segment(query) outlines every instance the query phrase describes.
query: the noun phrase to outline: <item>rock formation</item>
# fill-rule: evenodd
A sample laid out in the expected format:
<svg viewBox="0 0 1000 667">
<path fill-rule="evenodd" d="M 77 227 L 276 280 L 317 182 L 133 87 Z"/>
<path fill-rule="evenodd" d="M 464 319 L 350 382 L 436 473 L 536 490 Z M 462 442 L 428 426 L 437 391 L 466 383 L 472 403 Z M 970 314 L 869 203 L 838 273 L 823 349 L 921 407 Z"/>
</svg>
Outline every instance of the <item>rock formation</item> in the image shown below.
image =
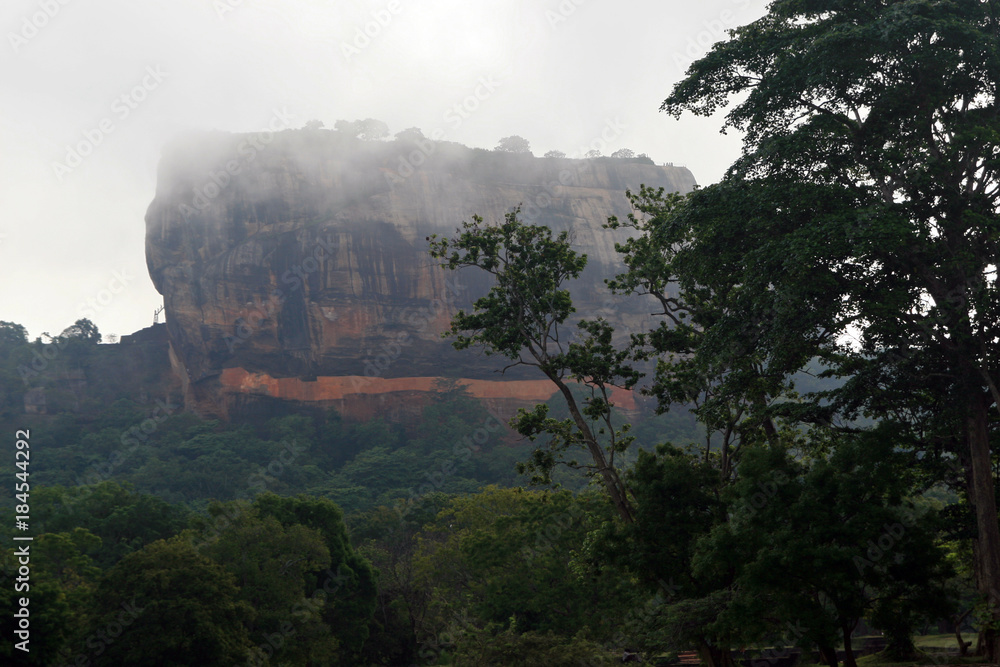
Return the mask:
<svg viewBox="0 0 1000 667">
<path fill-rule="evenodd" d="M 601 228 L 609 216 L 629 214 L 625 191 L 643 184 L 688 192 L 695 181 L 685 168 L 656 166 L 644 159 L 572 160 L 493 152 L 430 140 L 365 142 L 336 131 L 304 129 L 257 135 L 203 134 L 178 140 L 163 150 L 156 195 L 146 214 L 148 268 L 156 289 L 163 295 L 172 362 L 183 384 L 188 409 L 221 416 L 256 395 L 328 403 L 358 416 L 414 409 L 414 398 L 433 389 L 435 378 L 464 379 L 472 393 L 499 403 L 544 401 L 553 391 L 542 378 L 518 368 L 499 376 L 500 360 L 455 350 L 441 336 L 455 310 L 467 307 L 490 287 L 486 275 L 473 269 L 447 273 L 427 254 L 427 235 L 448 235 L 474 214 L 496 221 L 520 203 L 523 220 L 571 231 L 575 245 L 589 256 L 587 271 L 572 288 L 580 316 L 604 315 L 627 331 L 647 327 L 651 304 L 611 298 L 602 282 L 621 268 L 613 245 L 623 234 Z"/>
</svg>

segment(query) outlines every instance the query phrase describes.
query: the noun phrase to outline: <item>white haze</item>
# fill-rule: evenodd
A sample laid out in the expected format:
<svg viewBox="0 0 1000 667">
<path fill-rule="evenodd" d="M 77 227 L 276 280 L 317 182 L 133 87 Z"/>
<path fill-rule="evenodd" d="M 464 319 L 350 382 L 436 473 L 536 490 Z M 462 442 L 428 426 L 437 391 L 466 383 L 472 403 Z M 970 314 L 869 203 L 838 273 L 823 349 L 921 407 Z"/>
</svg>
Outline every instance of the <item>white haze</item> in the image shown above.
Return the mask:
<svg viewBox="0 0 1000 667">
<path fill-rule="evenodd" d="M 765 12 L 764 0 L 720 0 L 693 2 L 674 0 L 446 0 L 347 2 L 332 0 L 5 0 L 0 14 L 0 204 L 0 319 L 25 324 L 31 336 L 58 332 L 81 317 L 90 316 L 103 333 L 126 334 L 149 325 L 161 300 L 147 276 L 144 254 L 144 213 L 155 192 L 156 168 L 162 144 L 184 130 L 207 129 L 243 132 L 283 126 L 298 127 L 315 118 L 331 128 L 337 119 L 379 118 L 394 132 L 416 125 L 427 135 L 440 127 L 447 140 L 491 149 L 503 135 L 517 134 L 529 139 L 535 156 L 556 148 L 577 157 L 606 134 L 605 154 L 624 147 L 691 168 L 700 184 L 715 182 L 739 153 L 739 136 L 719 134 L 721 119 L 685 116 L 678 122 L 657 110 L 692 58 L 701 55 L 730 28 L 753 21 Z M 67 153 L 72 146 L 90 154 L 76 158 Z"/>
</svg>

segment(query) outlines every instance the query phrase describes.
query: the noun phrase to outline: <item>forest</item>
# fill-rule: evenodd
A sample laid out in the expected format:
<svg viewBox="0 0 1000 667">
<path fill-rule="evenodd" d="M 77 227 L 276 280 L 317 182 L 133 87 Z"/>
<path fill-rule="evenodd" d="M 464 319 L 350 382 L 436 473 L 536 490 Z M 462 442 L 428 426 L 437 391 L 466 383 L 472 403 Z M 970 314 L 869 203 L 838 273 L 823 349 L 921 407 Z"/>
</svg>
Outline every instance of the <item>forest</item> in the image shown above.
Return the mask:
<svg viewBox="0 0 1000 667">
<path fill-rule="evenodd" d="M 457 221 L 454 235 L 428 238 L 428 255 L 446 269 L 489 273 L 491 291 L 451 318 L 451 342 L 487 364 L 531 366 L 556 389 L 554 397 L 504 423 L 455 384 L 445 384 L 415 423 L 349 422 L 333 411 L 294 410 L 238 424 L 212 421 L 111 390 L 59 415 L 24 415 L 22 400 L 33 360 L 56 344 L 61 373 L 99 365 L 106 352 L 94 323 L 81 319 L 56 336 L 31 341 L 18 323 L 0 322 L 0 419 L 10 446 L 38 451 L 28 473 L 10 454 L 0 465 L 6 479 L 30 480 L 30 498 L 9 488 L 0 534 L 12 537 L 17 516 L 31 508 L 30 654 L 0 645 L 6 665 L 190 665 L 328 665 L 603 665 L 632 660 L 664 665 L 694 660 L 707 666 L 993 664 L 1000 662 L 1000 522 L 997 517 L 1000 426 L 1000 106 L 1000 17 L 991 1 L 890 0 L 876 3 L 776 0 L 762 19 L 729 32 L 669 93 L 660 110 L 676 118 L 725 112 L 725 128 L 741 133 L 744 151 L 721 181 L 682 196 L 644 187 L 626 193 L 635 213 L 605 225 L 633 232 L 618 248 L 621 270 L 606 283 L 615 295 L 644 294 L 661 324 L 622 340 L 604 318 L 579 320 L 568 288 L 588 264 L 567 233 L 531 224 L 515 208 L 502 219 Z M 4 539 L 0 594 L 4 637 L 17 636 L 19 543 Z M 657 414 L 634 419 L 613 405 L 615 386 L 646 396 Z"/>
</svg>

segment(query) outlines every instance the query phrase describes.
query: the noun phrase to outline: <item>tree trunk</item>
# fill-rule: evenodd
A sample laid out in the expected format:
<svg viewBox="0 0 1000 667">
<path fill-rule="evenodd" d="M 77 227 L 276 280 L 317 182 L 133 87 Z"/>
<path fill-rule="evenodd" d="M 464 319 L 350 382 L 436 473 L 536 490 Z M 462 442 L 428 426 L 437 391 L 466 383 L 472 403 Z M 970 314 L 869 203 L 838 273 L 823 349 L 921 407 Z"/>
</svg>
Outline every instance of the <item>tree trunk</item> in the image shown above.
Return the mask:
<svg viewBox="0 0 1000 667">
<path fill-rule="evenodd" d="M 989 408 L 980 391 L 971 392 L 967 422 L 967 435 L 969 452 L 968 496 L 975 510 L 977 533 L 974 555 L 974 566 L 977 590 L 989 603 L 989 610 L 982 620 L 986 625 L 1000 621 L 1000 539 L 1000 534 L 991 462 L 987 422 Z M 987 662 L 994 663 L 1000 658 L 1000 634 L 988 626 L 983 629 L 982 642 L 983 655 Z"/>
<path fill-rule="evenodd" d="M 958 645 L 959 652 L 959 656 L 964 657 L 968 655 L 969 642 L 964 641 L 960 628 L 956 628 L 955 633 Z"/>
<path fill-rule="evenodd" d="M 854 624 L 843 624 L 844 649 L 845 653 L 844 662 L 844 667 L 857 667 L 857 665 L 852 647 L 851 636 L 856 623 Z"/>
<path fill-rule="evenodd" d="M 963 640 L 961 629 L 962 625 L 971 612 L 971 608 L 959 615 L 952 616 L 952 620 L 954 624 L 954 628 L 959 650 L 959 654 L 962 658 L 968 654 L 968 649 L 971 643 Z"/>
<path fill-rule="evenodd" d="M 732 659 L 731 653 L 728 649 L 724 650 L 713 646 L 703 639 L 699 641 L 698 653 L 701 660 L 707 667 L 732 667 L 734 663 Z"/>
<path fill-rule="evenodd" d="M 820 646 L 819 651 L 822 658 L 829 667 L 838 667 L 838 661 L 836 649 L 832 647 L 826 647 Z"/>
<path fill-rule="evenodd" d="M 560 379 L 550 375 L 550 379 L 555 383 L 566 400 L 567 406 L 574 421 L 584 438 L 587 447 L 601 475 L 610 498 L 623 521 L 630 523 L 634 523 L 634 516 L 632 508 L 627 496 L 627 491 L 617 471 L 608 464 L 603 449 L 594 436 L 589 426 L 580 411 L 568 386 Z"/>
</svg>

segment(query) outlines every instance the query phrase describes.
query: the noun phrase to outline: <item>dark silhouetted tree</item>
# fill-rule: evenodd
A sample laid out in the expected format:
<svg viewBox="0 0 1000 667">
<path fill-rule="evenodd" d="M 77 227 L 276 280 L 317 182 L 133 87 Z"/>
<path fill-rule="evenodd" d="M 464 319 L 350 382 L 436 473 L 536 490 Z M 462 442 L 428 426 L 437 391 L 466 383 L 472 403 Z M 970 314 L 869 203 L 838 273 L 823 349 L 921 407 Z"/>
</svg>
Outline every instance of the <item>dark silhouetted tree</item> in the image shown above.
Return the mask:
<svg viewBox="0 0 1000 667">
<path fill-rule="evenodd" d="M 524 154 L 530 154 L 530 143 L 525 139 L 517 135 L 511 135 L 500 139 L 494 150 L 500 152 L 504 152 Z"/>
</svg>

